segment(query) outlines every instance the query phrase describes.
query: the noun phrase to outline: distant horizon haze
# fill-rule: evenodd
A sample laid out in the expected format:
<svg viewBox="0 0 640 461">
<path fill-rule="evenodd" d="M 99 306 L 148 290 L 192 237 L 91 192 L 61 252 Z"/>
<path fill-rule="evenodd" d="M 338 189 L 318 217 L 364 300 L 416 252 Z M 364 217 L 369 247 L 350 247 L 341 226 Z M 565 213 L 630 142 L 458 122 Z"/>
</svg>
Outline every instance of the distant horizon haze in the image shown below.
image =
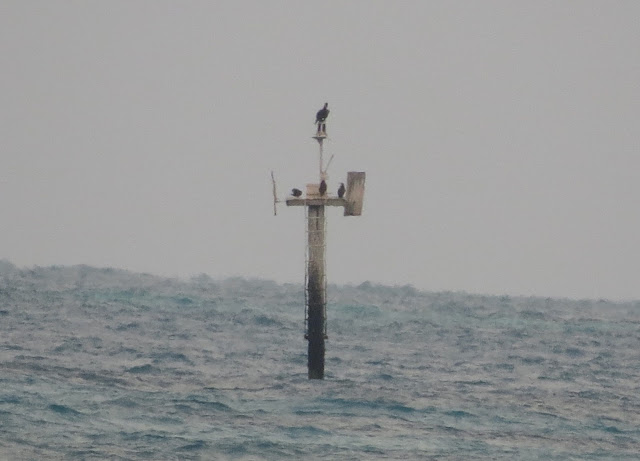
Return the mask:
<svg viewBox="0 0 640 461">
<path fill-rule="evenodd" d="M 56 2 L 4 2 L 0 19 L 0 52 L 5 60 L 0 78 L 0 256 L 19 266 L 84 264 L 180 277 L 203 273 L 213 277 L 244 276 L 299 284 L 304 278 L 305 210 L 280 204 L 274 218 L 270 174 L 274 170 L 279 198 L 318 180 L 315 113 L 329 102 L 325 159 L 335 156 L 328 171 L 328 191 L 334 195 L 349 170 L 367 172 L 363 215 L 345 218 L 340 209 L 327 209 L 327 274 L 329 283 L 411 285 L 421 290 L 589 299 L 640 300 L 640 26 L 640 1 L 443 2 L 251 2 L 156 1 Z"/>
</svg>

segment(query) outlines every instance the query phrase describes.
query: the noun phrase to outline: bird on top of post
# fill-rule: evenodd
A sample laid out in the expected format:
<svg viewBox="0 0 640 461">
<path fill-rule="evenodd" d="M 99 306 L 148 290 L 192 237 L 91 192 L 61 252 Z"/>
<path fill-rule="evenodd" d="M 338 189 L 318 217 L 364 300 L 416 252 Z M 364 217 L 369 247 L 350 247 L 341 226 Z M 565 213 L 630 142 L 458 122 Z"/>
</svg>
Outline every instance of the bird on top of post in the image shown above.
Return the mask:
<svg viewBox="0 0 640 461">
<path fill-rule="evenodd" d="M 328 103 L 325 103 L 323 108 L 318 111 L 316 115 L 317 133 L 319 135 L 323 134 L 326 135 L 326 120 L 329 114 Z"/>
<path fill-rule="evenodd" d="M 300 197 L 302 195 L 302 191 L 296 188 L 293 188 L 291 194 L 295 197 Z"/>
<path fill-rule="evenodd" d="M 338 189 L 337 193 L 339 198 L 343 198 L 344 195 L 346 190 L 344 184 L 345 183 L 341 183 L 339 188 Z"/>
</svg>

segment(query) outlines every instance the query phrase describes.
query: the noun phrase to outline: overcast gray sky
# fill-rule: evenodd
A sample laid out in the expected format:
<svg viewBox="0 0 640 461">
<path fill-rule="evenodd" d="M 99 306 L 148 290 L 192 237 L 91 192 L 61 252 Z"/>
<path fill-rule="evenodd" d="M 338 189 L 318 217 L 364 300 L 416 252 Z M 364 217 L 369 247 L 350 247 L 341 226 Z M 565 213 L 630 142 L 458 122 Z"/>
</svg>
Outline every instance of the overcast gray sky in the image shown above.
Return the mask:
<svg viewBox="0 0 640 461">
<path fill-rule="evenodd" d="M 20 266 L 82 263 L 169 275 L 253 276 L 302 283 L 304 271 L 304 209 L 280 206 L 277 218 L 272 216 L 270 170 L 275 170 L 280 196 L 317 179 L 317 143 L 312 139 L 315 111 L 329 101 L 327 156 L 335 156 L 329 172 L 332 191 L 351 169 L 368 173 L 363 216 L 345 218 L 339 209 L 328 209 L 328 274 L 330 282 L 408 284 L 427 290 L 463 290 L 476 293 L 626 299 L 640 297 L 640 1 L 279 1 L 5 1 L 0 2 L 0 256 Z"/>
</svg>

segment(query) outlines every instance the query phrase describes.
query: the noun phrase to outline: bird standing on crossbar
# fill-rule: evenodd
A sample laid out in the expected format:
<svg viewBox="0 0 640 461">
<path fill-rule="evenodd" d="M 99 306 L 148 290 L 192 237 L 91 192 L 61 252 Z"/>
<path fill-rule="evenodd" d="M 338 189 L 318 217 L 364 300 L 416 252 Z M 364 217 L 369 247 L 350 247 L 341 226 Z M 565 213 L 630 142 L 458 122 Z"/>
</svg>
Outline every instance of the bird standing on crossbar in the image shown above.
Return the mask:
<svg viewBox="0 0 640 461">
<path fill-rule="evenodd" d="M 327 185 L 325 181 L 326 180 L 322 180 L 319 187 L 319 192 L 321 196 L 324 196 L 327 190 Z"/>
</svg>

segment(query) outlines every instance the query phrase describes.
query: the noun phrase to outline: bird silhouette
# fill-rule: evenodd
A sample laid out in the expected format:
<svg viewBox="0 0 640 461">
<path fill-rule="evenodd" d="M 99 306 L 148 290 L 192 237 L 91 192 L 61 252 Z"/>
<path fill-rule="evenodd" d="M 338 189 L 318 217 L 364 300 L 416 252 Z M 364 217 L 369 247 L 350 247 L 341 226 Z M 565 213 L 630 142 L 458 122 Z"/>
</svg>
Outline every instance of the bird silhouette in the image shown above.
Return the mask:
<svg viewBox="0 0 640 461">
<path fill-rule="evenodd" d="M 318 111 L 316 115 L 316 123 L 325 121 L 329 114 L 328 103 L 325 103 L 323 108 Z"/>
<path fill-rule="evenodd" d="M 319 192 L 321 196 L 325 195 L 326 191 L 327 191 L 327 185 L 325 181 L 326 180 L 322 180 L 319 187 Z"/>
<path fill-rule="evenodd" d="M 344 195 L 346 190 L 344 184 L 345 183 L 341 183 L 339 188 L 338 191 L 338 196 L 339 198 L 343 198 Z"/>
<path fill-rule="evenodd" d="M 295 197 L 300 197 L 302 195 L 302 191 L 296 188 L 293 188 L 291 192 L 291 194 Z"/>
</svg>

